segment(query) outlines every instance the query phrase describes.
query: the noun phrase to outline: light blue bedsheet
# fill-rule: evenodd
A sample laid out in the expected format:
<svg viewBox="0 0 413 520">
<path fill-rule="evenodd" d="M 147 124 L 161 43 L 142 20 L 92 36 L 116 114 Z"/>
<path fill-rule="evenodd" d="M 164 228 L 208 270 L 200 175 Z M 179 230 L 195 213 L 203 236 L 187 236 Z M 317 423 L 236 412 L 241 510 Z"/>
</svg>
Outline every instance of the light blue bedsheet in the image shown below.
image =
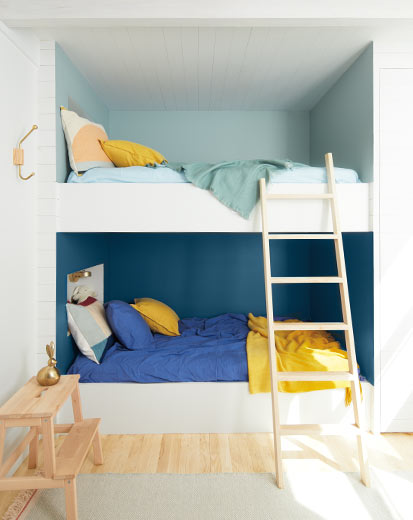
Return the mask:
<svg viewBox="0 0 413 520">
<path fill-rule="evenodd" d="M 81 176 L 77 176 L 73 171 L 69 176 L 67 183 L 189 183 L 184 174 L 171 169 L 166 166 L 161 166 L 153 168 L 137 166 L 132 167 L 118 168 L 94 168 L 87 171 Z M 270 174 L 270 182 L 275 183 L 323 183 L 327 182 L 326 171 L 324 167 L 312 167 L 304 165 L 290 169 L 279 170 Z M 356 183 L 360 182 L 357 174 L 354 170 L 342 168 L 335 168 L 336 183 Z"/>
<path fill-rule="evenodd" d="M 327 183 L 326 167 L 313 167 L 305 165 L 301 166 L 286 170 L 280 170 L 276 172 L 272 172 L 270 178 L 270 182 L 275 183 L 306 183 L 310 184 L 315 183 Z M 341 168 L 336 167 L 334 170 L 336 183 L 340 184 L 343 183 L 359 183 L 360 181 L 357 172 L 351 169 Z"/>
<path fill-rule="evenodd" d="M 93 168 L 87 171 L 81 177 L 71 172 L 67 181 L 69 183 L 185 183 L 189 182 L 183 173 L 179 173 L 165 166 L 152 167 L 134 166 L 129 167 Z"/>
</svg>

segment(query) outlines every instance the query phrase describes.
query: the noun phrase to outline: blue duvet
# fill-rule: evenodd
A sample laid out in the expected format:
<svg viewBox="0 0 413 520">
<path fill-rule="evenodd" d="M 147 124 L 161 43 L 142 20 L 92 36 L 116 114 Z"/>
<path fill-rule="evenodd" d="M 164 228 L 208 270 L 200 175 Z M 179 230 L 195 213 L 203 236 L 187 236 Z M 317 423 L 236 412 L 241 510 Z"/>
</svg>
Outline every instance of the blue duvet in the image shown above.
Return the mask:
<svg viewBox="0 0 413 520">
<path fill-rule="evenodd" d="M 100 366 L 79 353 L 68 372 L 70 374 L 80 373 L 80 382 L 129 382 L 146 383 L 169 382 L 211 382 L 248 381 L 248 372 L 246 350 L 246 339 L 249 331 L 247 317 L 241 314 L 225 314 L 210 319 L 196 318 L 183 319 L 179 323 L 181 335 L 174 338 L 154 333 L 154 343 L 147 349 L 130 351 L 117 342 L 107 351 Z"/>
</svg>

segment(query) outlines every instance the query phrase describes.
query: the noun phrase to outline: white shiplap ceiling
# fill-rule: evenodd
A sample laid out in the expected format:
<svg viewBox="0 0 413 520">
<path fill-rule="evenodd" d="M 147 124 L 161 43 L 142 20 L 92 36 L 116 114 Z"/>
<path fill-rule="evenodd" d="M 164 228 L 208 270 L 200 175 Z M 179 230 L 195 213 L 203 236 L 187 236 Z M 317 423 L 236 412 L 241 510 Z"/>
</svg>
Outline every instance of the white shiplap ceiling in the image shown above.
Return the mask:
<svg viewBox="0 0 413 520">
<path fill-rule="evenodd" d="M 39 29 L 38 34 L 43 38 L 52 37 L 57 41 L 110 109 L 141 110 L 256 110 L 285 109 L 306 110 L 311 108 L 365 48 L 369 41 L 365 33 L 358 28 L 324 27 L 136 27 L 77 28 Z"/>
</svg>

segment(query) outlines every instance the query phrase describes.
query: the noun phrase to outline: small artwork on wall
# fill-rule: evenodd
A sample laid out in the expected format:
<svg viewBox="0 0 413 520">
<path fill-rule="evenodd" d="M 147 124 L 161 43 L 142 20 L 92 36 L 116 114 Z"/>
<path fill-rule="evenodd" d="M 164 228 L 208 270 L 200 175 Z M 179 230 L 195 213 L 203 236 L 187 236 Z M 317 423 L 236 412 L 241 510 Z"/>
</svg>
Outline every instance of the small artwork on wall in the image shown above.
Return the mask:
<svg viewBox="0 0 413 520">
<path fill-rule="evenodd" d="M 75 290 L 81 297 L 81 293 L 89 291 L 91 294 L 93 291 L 95 297 L 99 302 L 104 303 L 104 264 L 100 264 L 91 267 L 87 267 L 75 273 L 71 273 L 67 275 L 67 294 L 66 301 L 72 301 L 72 297 Z M 85 277 L 81 275 L 85 273 Z"/>
</svg>

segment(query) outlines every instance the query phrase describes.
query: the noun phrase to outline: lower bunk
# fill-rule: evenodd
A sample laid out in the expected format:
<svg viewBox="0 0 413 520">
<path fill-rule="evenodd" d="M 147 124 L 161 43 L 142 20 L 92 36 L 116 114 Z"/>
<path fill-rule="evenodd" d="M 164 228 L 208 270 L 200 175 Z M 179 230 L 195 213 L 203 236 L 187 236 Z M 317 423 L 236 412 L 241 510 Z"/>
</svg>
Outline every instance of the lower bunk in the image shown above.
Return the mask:
<svg viewBox="0 0 413 520">
<path fill-rule="evenodd" d="M 88 349 L 77 355 L 68 372 L 80 374 L 82 398 L 88 413 L 102 418 L 102 432 L 109 433 L 216 433 L 267 432 L 272 430 L 271 398 L 269 392 L 269 371 L 266 337 L 260 329 L 264 319 L 240 314 L 227 314 L 207 319 L 197 318 L 163 321 L 163 333 L 150 333 L 146 323 L 132 306 L 118 300 L 106 304 L 106 314 L 111 330 L 116 336 L 116 342 L 110 341 L 98 361 Z M 351 407 L 346 407 L 346 388 L 330 388 L 337 383 L 325 382 L 309 382 L 305 388 L 312 391 L 302 392 L 296 387 L 283 388 L 291 393 L 281 394 L 280 401 L 282 422 L 286 424 L 333 423 L 352 423 Z M 323 331 L 287 331 L 276 333 L 279 361 L 287 369 L 334 369 L 337 363 L 347 363 L 346 355 L 333 336 Z M 104 310 L 97 301 L 87 306 L 68 304 L 69 325 L 81 348 L 74 318 L 81 325 L 80 316 L 96 313 L 97 306 Z M 371 385 L 367 382 L 364 386 L 366 410 L 370 409 Z M 67 422 L 70 410 L 64 410 L 60 419 Z M 312 388 L 324 388 L 316 392 Z M 153 300 L 143 302 L 152 304 Z"/>
<path fill-rule="evenodd" d="M 253 234 L 173 234 L 63 233 L 57 235 L 57 298 L 56 321 L 57 359 L 61 372 L 80 373 L 82 399 L 87 415 L 102 417 L 102 432 L 109 433 L 231 433 L 272 431 L 271 393 L 250 393 L 247 336 L 253 332 L 248 323 L 248 312 L 257 317 L 265 315 L 263 292 L 260 236 Z M 135 322 L 140 313 L 130 306 L 152 301 L 165 302 L 176 316 L 199 316 L 178 321 L 180 335 L 166 336 L 150 326 L 151 345 L 130 343 L 131 334 L 122 337 L 128 327 L 109 318 L 108 334 L 114 333 L 117 344 L 105 345 L 106 350 L 99 364 L 79 353 L 80 345 L 67 335 L 68 318 L 66 303 L 83 292 L 84 299 L 92 290 L 104 316 L 108 317 L 108 304 L 115 301 L 132 311 Z M 372 234 L 351 233 L 344 236 L 358 360 L 361 372 L 369 381 L 362 383 L 367 425 L 370 418 L 373 384 L 372 255 Z M 325 387 L 321 390 L 296 393 L 280 393 L 281 422 L 286 424 L 353 423 L 352 407 L 345 407 L 346 389 Z M 277 287 L 277 319 L 292 317 L 305 321 L 341 321 L 337 287 L 331 284 L 309 284 Z M 321 272 L 334 275 L 329 241 L 303 241 L 296 245 L 292 240 L 274 241 L 273 272 L 282 276 L 318 276 Z M 84 315 L 82 303 L 79 298 L 73 306 L 74 311 Z M 60 420 L 66 422 L 70 415 L 70 409 L 63 409 Z M 260 343 L 268 355 L 267 338 L 261 334 Z M 101 325 L 100 314 L 95 312 L 97 332 Z M 101 348 L 100 335 L 92 339 Z M 339 331 L 334 338 L 344 344 Z M 325 370 L 342 370 L 326 366 Z"/>
</svg>

